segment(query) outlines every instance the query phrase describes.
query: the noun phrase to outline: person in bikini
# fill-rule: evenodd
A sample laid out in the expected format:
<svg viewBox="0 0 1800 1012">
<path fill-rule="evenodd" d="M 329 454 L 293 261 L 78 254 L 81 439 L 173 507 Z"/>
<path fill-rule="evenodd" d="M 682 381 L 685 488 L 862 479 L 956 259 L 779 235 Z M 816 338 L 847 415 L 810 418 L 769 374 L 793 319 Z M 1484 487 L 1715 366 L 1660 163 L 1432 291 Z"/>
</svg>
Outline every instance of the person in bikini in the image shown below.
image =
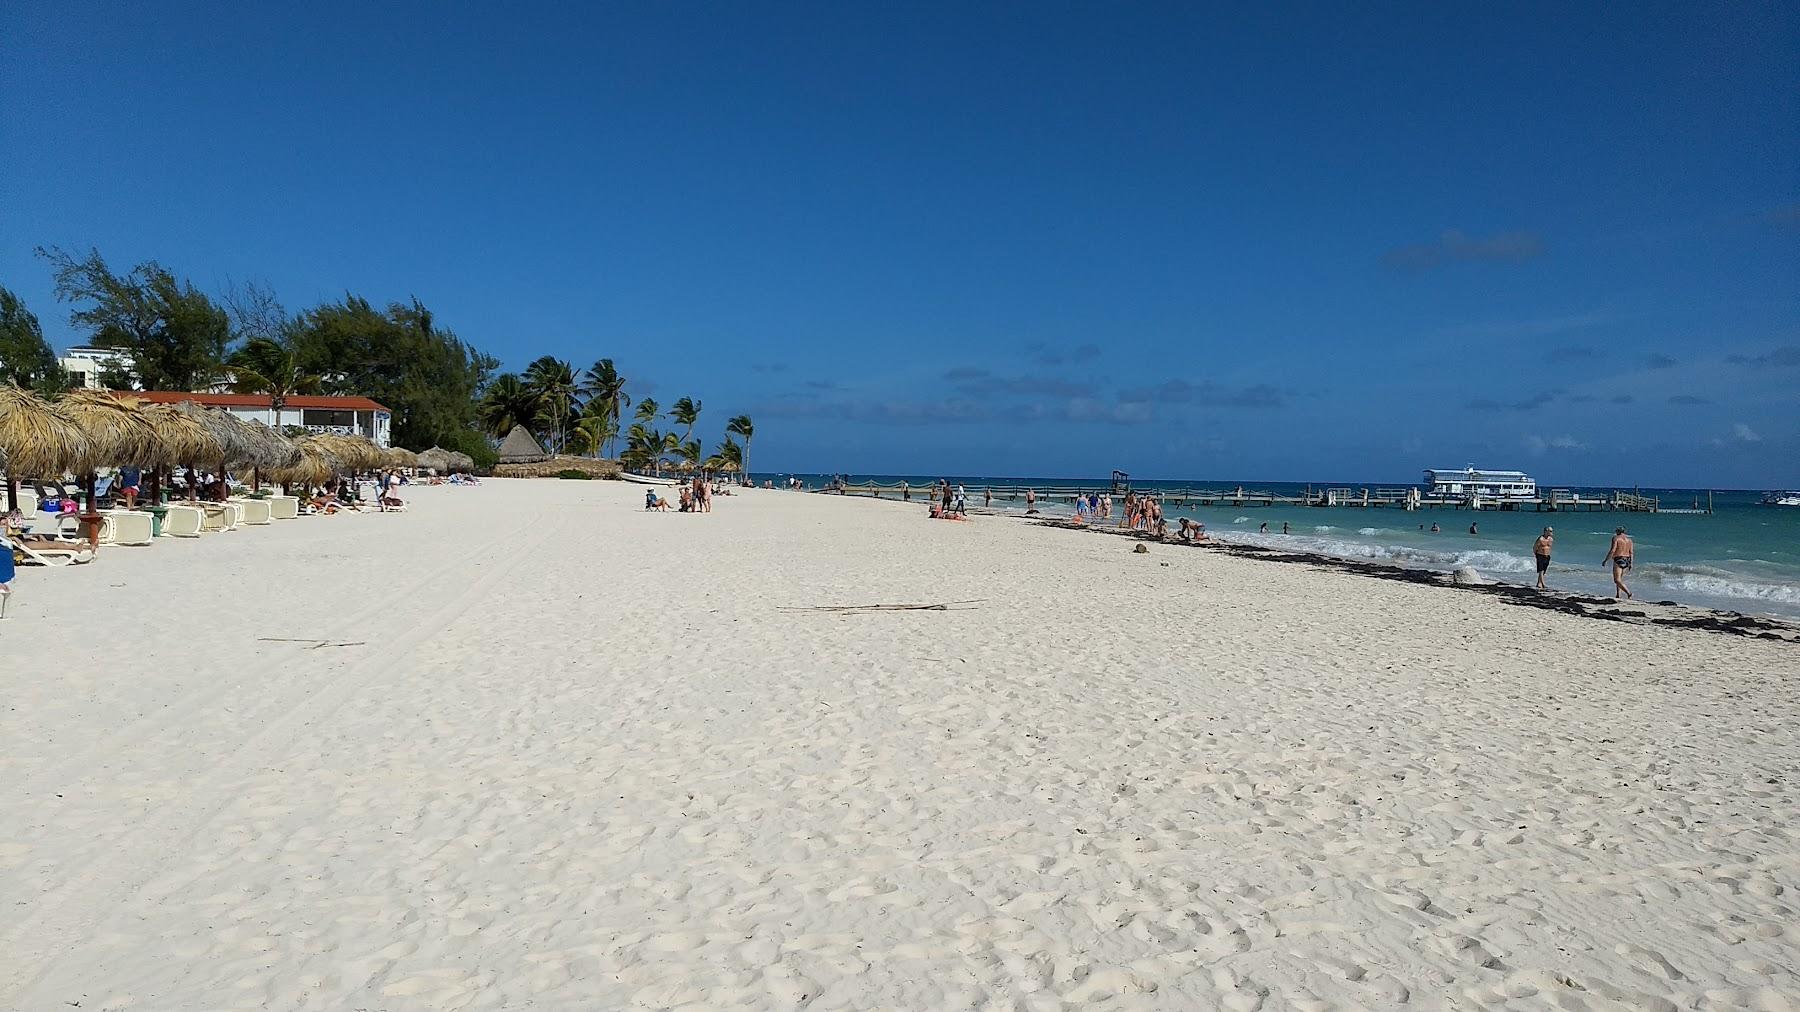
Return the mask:
<svg viewBox="0 0 1800 1012">
<path fill-rule="evenodd" d="M 1626 574 L 1630 571 L 1634 558 L 1634 545 L 1625 528 L 1621 526 L 1616 529 L 1608 550 L 1607 561 L 1611 562 L 1613 580 L 1615 587 L 1615 600 L 1621 596 L 1631 600 L 1633 596 L 1625 581 Z"/>
</svg>

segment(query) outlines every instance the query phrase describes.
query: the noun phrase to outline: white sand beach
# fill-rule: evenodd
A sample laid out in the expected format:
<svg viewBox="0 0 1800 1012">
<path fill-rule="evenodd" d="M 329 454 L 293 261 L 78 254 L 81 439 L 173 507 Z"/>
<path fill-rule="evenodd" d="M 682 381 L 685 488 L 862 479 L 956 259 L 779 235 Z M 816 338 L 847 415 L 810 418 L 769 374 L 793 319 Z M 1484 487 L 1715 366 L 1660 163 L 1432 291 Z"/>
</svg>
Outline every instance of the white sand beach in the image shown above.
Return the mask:
<svg viewBox="0 0 1800 1012">
<path fill-rule="evenodd" d="M 1123 1008 L 1792 1008 L 1800 1006 L 1800 648 L 1786 643 L 1582 619 L 1470 594 L 1163 545 L 1137 556 L 1128 542 L 985 517 L 966 524 L 927 521 L 923 508 L 760 490 L 720 499 L 711 516 L 643 513 L 640 488 L 610 482 L 488 480 L 481 488 L 414 488 L 408 514 L 321 516 L 144 549 L 108 548 L 91 566 L 23 571 L 0 640 L 0 1009 L 1069 1008 L 1106 1001 Z M 812 605 L 970 602 L 945 611 L 817 612 Z"/>
</svg>

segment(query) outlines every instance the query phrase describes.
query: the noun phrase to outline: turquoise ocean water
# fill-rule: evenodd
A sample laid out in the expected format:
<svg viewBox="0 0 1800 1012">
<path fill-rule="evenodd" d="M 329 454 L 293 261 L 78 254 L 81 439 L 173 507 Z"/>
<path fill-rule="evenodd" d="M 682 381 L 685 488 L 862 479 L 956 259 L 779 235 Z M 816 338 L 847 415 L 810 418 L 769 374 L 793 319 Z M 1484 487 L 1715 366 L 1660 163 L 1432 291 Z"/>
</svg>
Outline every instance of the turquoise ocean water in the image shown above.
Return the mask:
<svg viewBox="0 0 1800 1012">
<path fill-rule="evenodd" d="M 1538 513 L 1436 509 L 1196 506 L 1167 509 L 1170 524 L 1183 515 L 1205 523 L 1210 535 L 1228 541 L 1317 552 L 1335 556 L 1443 570 L 1471 566 L 1489 578 L 1530 585 L 1535 581 L 1532 543 L 1543 526 L 1554 526 L 1557 540 L 1548 582 L 1558 590 L 1611 595 L 1610 573 L 1602 558 L 1615 526 L 1627 526 L 1638 547 L 1631 585 L 1639 599 L 1666 600 L 1727 610 L 1800 618 L 1800 509 L 1758 505 L 1760 492 L 1714 491 L 1712 515 L 1581 512 Z M 1109 479 L 965 476 L 940 475 L 966 487 L 971 505 L 980 506 L 984 486 L 1019 485 L 1104 487 Z M 1193 488 L 1256 490 L 1291 496 L 1306 492 L 1307 484 L 1227 480 L 1134 481 L 1132 487 L 1142 490 Z M 1706 490 L 1643 488 L 1640 494 L 1659 498 L 1664 508 L 1706 506 Z M 849 482 L 911 483 L 918 498 L 934 475 L 849 475 Z M 1393 483 L 1330 482 L 1310 487 L 1389 488 Z M 1060 516 L 1073 512 L 1067 502 L 1040 502 L 1040 510 Z M 826 485 L 830 475 L 796 474 L 813 489 Z M 1023 511 L 1023 503 L 996 500 L 995 507 Z M 1613 488 L 1577 490 L 1594 495 L 1610 495 Z M 781 480 L 789 475 L 757 474 L 756 480 Z M 1478 524 L 1478 535 L 1468 534 L 1470 522 Z M 1292 533 L 1279 534 L 1285 521 Z M 1441 533 L 1428 532 L 1435 521 Z"/>
</svg>

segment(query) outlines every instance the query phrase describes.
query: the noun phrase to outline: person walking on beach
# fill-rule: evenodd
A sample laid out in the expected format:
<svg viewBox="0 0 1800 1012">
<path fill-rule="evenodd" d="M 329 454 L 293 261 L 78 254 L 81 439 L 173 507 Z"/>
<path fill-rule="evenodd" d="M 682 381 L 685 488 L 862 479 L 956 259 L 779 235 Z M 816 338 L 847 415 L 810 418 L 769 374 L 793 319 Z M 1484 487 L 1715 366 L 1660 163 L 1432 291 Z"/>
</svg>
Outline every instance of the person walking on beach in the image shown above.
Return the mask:
<svg viewBox="0 0 1800 1012">
<path fill-rule="evenodd" d="M 1034 489 L 1027 489 L 1025 496 L 1026 509 L 1027 514 L 1036 512 L 1035 504 L 1036 500 L 1036 494 Z"/>
<path fill-rule="evenodd" d="M 1621 596 L 1631 600 L 1633 596 L 1625 581 L 1626 575 L 1632 567 L 1634 556 L 1634 545 L 1625 528 L 1621 526 L 1616 529 L 1608 550 L 1607 561 L 1611 561 L 1613 581 L 1615 586 L 1615 600 Z"/>
<path fill-rule="evenodd" d="M 1537 581 L 1536 588 L 1540 590 L 1546 590 L 1545 575 L 1550 564 L 1554 540 L 1554 534 L 1553 527 L 1546 526 L 1534 543 L 1533 550 L 1536 566 Z"/>
</svg>

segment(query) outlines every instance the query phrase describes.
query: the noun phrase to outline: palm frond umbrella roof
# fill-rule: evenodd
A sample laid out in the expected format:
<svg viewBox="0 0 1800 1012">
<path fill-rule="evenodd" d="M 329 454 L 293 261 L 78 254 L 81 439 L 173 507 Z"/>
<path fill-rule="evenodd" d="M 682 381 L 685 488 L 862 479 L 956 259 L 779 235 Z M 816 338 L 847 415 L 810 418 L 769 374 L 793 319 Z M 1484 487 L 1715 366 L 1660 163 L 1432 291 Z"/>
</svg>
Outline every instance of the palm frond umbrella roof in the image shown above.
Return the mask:
<svg viewBox="0 0 1800 1012">
<path fill-rule="evenodd" d="M 9 384 L 0 386 L 0 454 L 4 455 L 11 473 L 18 475 L 53 477 L 67 470 L 81 467 L 91 456 L 89 438 L 79 425 L 30 392 Z"/>
<path fill-rule="evenodd" d="M 258 449 L 249 432 L 238 425 L 229 412 L 209 410 L 191 401 L 183 401 L 175 406 L 176 410 L 188 416 L 201 425 L 212 437 L 219 451 L 213 457 L 185 462 L 190 464 L 201 463 L 228 466 L 238 465 L 253 466 Z"/>
<path fill-rule="evenodd" d="M 105 465 L 156 466 L 172 462 L 156 429 L 135 403 L 122 400 L 109 393 L 91 390 L 78 390 L 67 393 L 54 404 L 55 410 L 81 428 L 88 438 L 88 454 L 81 469 L 88 470 Z"/>
<path fill-rule="evenodd" d="M 367 470 L 383 467 L 386 462 L 385 452 L 375 443 L 365 437 L 352 435 L 322 434 L 314 438 L 326 445 L 348 470 Z"/>
<path fill-rule="evenodd" d="M 418 466 L 440 472 L 448 472 L 450 468 L 450 451 L 434 446 L 428 450 L 420 452 L 417 456 Z"/>
<path fill-rule="evenodd" d="M 252 431 L 254 437 L 261 445 L 257 467 L 268 471 L 296 465 L 301 461 L 301 453 L 291 440 L 259 420 L 238 419 Z"/>
<path fill-rule="evenodd" d="M 208 463 L 218 460 L 222 453 L 221 446 L 210 429 L 191 413 L 180 410 L 173 404 L 150 404 L 138 410 L 156 432 L 163 449 L 164 460 L 171 464 L 189 464 Z"/>
<path fill-rule="evenodd" d="M 319 485 L 327 482 L 342 469 L 338 459 L 315 437 L 309 436 L 292 441 L 291 445 L 297 456 L 294 464 L 270 470 L 270 478 L 285 483 L 300 483 L 310 485 Z"/>
</svg>

